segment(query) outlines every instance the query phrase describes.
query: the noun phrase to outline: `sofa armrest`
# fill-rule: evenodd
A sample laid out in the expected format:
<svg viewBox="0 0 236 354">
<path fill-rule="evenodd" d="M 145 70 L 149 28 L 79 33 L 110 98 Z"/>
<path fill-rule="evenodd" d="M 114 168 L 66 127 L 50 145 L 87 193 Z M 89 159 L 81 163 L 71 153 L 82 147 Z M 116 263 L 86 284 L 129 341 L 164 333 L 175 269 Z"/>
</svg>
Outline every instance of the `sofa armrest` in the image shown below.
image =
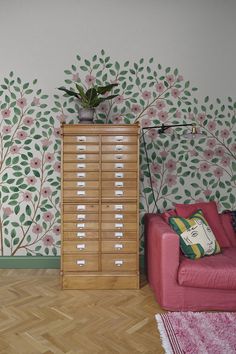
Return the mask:
<svg viewBox="0 0 236 354">
<path fill-rule="evenodd" d="M 157 214 L 145 214 L 145 251 L 147 271 L 148 280 L 152 288 L 156 289 L 159 298 L 163 297 L 165 292 L 170 291 L 173 286 L 175 287 L 177 283 L 177 275 L 180 259 L 179 237 L 165 221 Z"/>
</svg>

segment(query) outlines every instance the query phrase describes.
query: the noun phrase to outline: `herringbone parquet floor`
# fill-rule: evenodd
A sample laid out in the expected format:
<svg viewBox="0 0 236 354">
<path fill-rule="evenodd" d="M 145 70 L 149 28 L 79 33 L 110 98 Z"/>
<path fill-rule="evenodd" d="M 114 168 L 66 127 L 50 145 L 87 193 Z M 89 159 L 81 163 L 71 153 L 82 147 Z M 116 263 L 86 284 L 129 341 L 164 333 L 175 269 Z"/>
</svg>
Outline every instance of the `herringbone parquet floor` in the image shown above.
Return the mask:
<svg viewBox="0 0 236 354">
<path fill-rule="evenodd" d="M 141 290 L 60 290 L 59 270 L 0 269 L 0 354 L 60 354 L 64 353 L 71 354 L 134 354 L 138 353 L 153 354 L 159 354 L 163 353 L 154 317 L 155 313 L 162 312 L 154 298 L 153 293 L 146 282 L 142 279 Z"/>
</svg>

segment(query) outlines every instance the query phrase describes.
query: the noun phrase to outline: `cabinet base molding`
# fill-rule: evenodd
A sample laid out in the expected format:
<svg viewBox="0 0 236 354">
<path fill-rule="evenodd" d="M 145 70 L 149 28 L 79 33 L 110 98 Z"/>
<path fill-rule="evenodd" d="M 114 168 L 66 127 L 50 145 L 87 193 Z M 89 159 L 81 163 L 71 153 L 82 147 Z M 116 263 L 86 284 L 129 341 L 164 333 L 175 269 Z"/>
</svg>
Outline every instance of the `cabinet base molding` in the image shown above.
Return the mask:
<svg viewBox="0 0 236 354">
<path fill-rule="evenodd" d="M 121 275 L 90 275 L 66 274 L 62 276 L 62 288 L 65 289 L 91 290 L 119 289 L 123 290 L 134 289 L 139 289 L 139 275 L 135 274 L 136 275 L 127 275 L 129 274 Z"/>
</svg>

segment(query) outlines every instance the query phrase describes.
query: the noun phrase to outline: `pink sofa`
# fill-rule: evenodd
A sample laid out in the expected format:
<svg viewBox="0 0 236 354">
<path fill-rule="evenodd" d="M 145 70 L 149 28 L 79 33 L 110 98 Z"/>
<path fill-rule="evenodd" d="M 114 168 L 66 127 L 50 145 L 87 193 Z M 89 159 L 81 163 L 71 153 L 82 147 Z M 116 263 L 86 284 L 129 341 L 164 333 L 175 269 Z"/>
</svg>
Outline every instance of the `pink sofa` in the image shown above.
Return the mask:
<svg viewBox="0 0 236 354">
<path fill-rule="evenodd" d="M 184 256 L 181 251 L 179 245 L 179 237 L 164 220 L 159 214 L 145 214 L 145 254 L 147 274 L 149 283 L 155 294 L 156 299 L 159 305 L 164 309 L 172 311 L 190 311 L 213 310 L 236 311 L 236 237 L 231 224 L 229 214 L 220 214 L 220 218 L 225 237 L 225 241 L 220 244 L 222 252 L 216 255 L 206 256 L 197 260 L 192 260 Z"/>
</svg>

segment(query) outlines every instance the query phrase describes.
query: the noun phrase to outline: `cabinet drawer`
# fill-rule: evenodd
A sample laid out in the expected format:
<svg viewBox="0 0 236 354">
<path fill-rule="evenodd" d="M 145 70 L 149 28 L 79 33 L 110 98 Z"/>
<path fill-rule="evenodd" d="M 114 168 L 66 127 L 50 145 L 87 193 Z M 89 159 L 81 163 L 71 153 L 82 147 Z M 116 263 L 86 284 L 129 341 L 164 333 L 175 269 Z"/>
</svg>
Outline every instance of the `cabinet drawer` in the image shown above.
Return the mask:
<svg viewBox="0 0 236 354">
<path fill-rule="evenodd" d="M 102 229 L 103 231 L 110 230 L 115 231 L 115 230 L 119 231 L 124 230 L 136 231 L 137 229 L 137 224 L 135 223 L 123 222 L 109 223 L 103 222 L 102 225 Z"/>
<path fill-rule="evenodd" d="M 72 162 L 76 161 L 80 162 L 98 162 L 99 160 L 99 155 L 97 154 L 90 154 L 79 153 L 75 154 L 64 154 L 63 157 L 64 162 Z"/>
<path fill-rule="evenodd" d="M 102 255 L 102 270 L 105 271 L 120 271 L 118 272 L 127 271 L 136 271 L 137 269 L 137 262 L 136 255 L 134 254 L 123 254 L 119 256 L 120 255 L 114 254 L 106 254 Z"/>
<path fill-rule="evenodd" d="M 117 241 L 116 239 L 115 243 L 112 239 L 110 242 L 110 240 L 108 241 L 102 241 L 102 252 L 105 253 L 136 253 L 137 249 L 137 245 L 136 241 L 125 241 L 121 240 Z"/>
<path fill-rule="evenodd" d="M 84 230 L 72 231 L 68 231 L 64 230 L 63 235 L 64 242 L 66 240 L 77 240 L 75 239 L 81 240 L 94 239 L 98 239 L 98 231 L 88 231 Z"/>
<path fill-rule="evenodd" d="M 63 250 L 64 253 L 79 253 L 94 252 L 98 252 L 99 247 L 98 245 L 98 241 L 81 241 L 77 240 L 79 241 L 64 241 Z"/>
<path fill-rule="evenodd" d="M 97 181 L 64 181 L 63 184 L 64 188 L 73 189 L 83 189 L 81 188 L 90 189 L 98 189 L 99 187 L 99 182 Z"/>
<path fill-rule="evenodd" d="M 63 221 L 66 222 L 77 222 L 77 223 L 81 222 L 98 221 L 99 215 L 98 217 L 98 213 L 92 214 L 94 213 L 77 213 L 67 214 L 67 213 L 63 215 Z"/>
<path fill-rule="evenodd" d="M 118 180 L 114 181 L 102 181 L 102 189 L 120 189 L 118 188 L 124 189 L 122 188 L 130 189 L 130 188 L 134 189 L 137 185 L 136 186 L 136 181 L 128 180 L 121 180 L 117 181 Z"/>
<path fill-rule="evenodd" d="M 82 213 L 86 212 L 87 213 L 98 213 L 98 204 L 64 204 L 63 207 L 64 213 L 69 213 L 73 212 Z"/>
<path fill-rule="evenodd" d="M 82 171 L 80 172 L 87 171 L 99 171 L 99 163 L 93 163 L 79 162 L 75 163 L 71 162 L 72 163 L 66 162 L 63 165 L 64 172 L 65 171 Z"/>
<path fill-rule="evenodd" d="M 106 136 L 102 136 L 102 144 L 123 144 L 137 144 L 137 136 L 124 135 L 120 134 L 122 135 Z"/>
<path fill-rule="evenodd" d="M 132 213 L 136 213 L 137 211 L 137 204 L 135 203 L 121 203 L 117 204 L 113 203 L 102 203 L 102 211 L 103 213 L 108 212 L 120 212 L 124 213 L 127 212 Z"/>
<path fill-rule="evenodd" d="M 86 255 L 88 254 L 80 255 L 71 255 L 64 254 L 63 256 L 63 260 L 64 270 L 67 271 L 75 271 L 79 272 L 88 271 L 98 271 L 98 256 L 96 255 Z"/>
<path fill-rule="evenodd" d="M 102 214 L 102 221 L 107 222 L 136 222 L 137 218 L 137 215 L 133 213 L 133 214 L 114 213 L 113 213 L 107 213 Z"/>
<path fill-rule="evenodd" d="M 74 136 L 75 135 L 70 136 L 64 135 L 63 142 L 64 140 L 64 144 L 84 144 L 98 144 L 99 142 L 99 136 L 80 135 Z"/>
<path fill-rule="evenodd" d="M 136 181 L 137 179 L 137 172 L 135 171 L 131 172 L 121 171 L 117 171 L 115 172 L 102 172 L 102 180 L 111 180 L 118 181 L 123 179 L 128 180 L 128 179 L 131 180 Z"/>
<path fill-rule="evenodd" d="M 78 153 L 76 154 L 83 153 L 94 153 L 99 152 L 99 145 L 95 145 L 81 144 L 64 144 L 63 149 L 64 153 Z"/>
<path fill-rule="evenodd" d="M 132 240 L 136 240 L 137 238 L 137 232 L 124 230 L 118 230 L 114 231 L 103 231 L 102 234 L 102 239 L 104 240 L 108 239 L 119 240 L 128 240 L 126 239 Z"/>
<path fill-rule="evenodd" d="M 116 154 L 111 154 L 107 153 L 102 155 L 102 161 L 105 162 L 118 162 L 122 161 L 127 162 L 136 162 L 137 160 L 137 154 L 126 154 L 122 153 Z"/>
<path fill-rule="evenodd" d="M 128 171 L 137 170 L 137 163 L 133 162 L 127 163 L 129 162 L 126 162 L 108 163 L 103 162 L 102 165 L 102 171 Z"/>
<path fill-rule="evenodd" d="M 102 148 L 102 152 L 105 153 L 109 152 L 120 153 L 136 153 L 137 149 L 137 147 L 134 143 L 134 145 L 130 145 L 126 144 L 127 145 L 122 144 L 118 144 L 104 145 L 103 143 Z"/>
<path fill-rule="evenodd" d="M 135 189 L 117 189 L 113 190 L 107 189 L 103 189 L 102 192 L 102 198 L 113 198 L 117 199 L 122 198 L 136 198 L 137 196 L 137 190 Z"/>
<path fill-rule="evenodd" d="M 63 176 L 64 181 L 67 180 L 76 180 L 81 181 L 79 180 L 93 181 L 97 181 L 99 178 L 98 172 L 85 172 L 80 169 L 82 171 L 78 172 L 74 171 L 68 172 L 64 171 Z"/>
<path fill-rule="evenodd" d="M 99 190 L 94 189 L 89 190 L 89 189 L 84 190 L 78 189 L 79 190 L 73 189 L 65 189 L 63 192 L 63 197 L 64 199 L 69 198 L 77 198 L 81 199 L 88 198 L 98 198 L 99 194 Z"/>
<path fill-rule="evenodd" d="M 64 230 L 80 231 L 85 230 L 90 230 L 97 231 L 99 228 L 98 222 L 86 222 L 68 223 L 65 222 L 63 225 Z"/>
</svg>

